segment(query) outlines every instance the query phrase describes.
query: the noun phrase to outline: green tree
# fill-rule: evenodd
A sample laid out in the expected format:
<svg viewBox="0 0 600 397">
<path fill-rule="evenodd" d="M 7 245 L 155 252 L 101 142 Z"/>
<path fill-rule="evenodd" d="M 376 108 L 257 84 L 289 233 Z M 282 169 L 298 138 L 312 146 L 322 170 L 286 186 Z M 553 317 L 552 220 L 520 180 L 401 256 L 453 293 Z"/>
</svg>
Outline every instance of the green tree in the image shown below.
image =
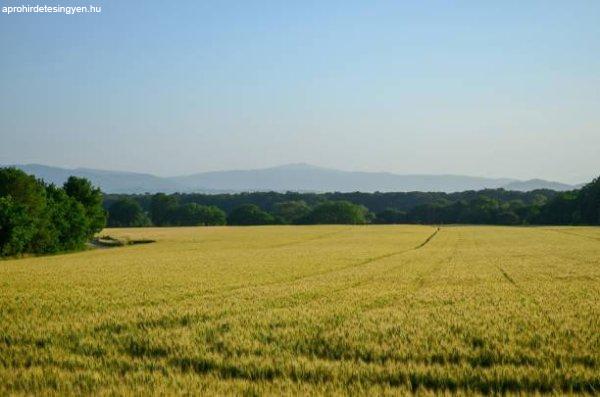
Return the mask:
<svg viewBox="0 0 600 397">
<path fill-rule="evenodd" d="M 303 218 L 302 223 L 313 224 L 364 224 L 370 222 L 371 216 L 367 208 L 363 206 L 354 204 L 347 201 L 327 201 L 316 206 L 308 215 Z"/>
<path fill-rule="evenodd" d="M 216 226 L 225 225 L 227 221 L 227 217 L 225 212 L 219 208 L 215 206 L 200 206 L 203 213 L 203 225 L 210 226 Z"/>
<path fill-rule="evenodd" d="M 84 247 L 87 240 L 89 225 L 85 209 L 81 203 L 66 194 L 64 190 L 51 185 L 46 188 L 48 201 L 47 204 L 48 211 L 46 231 L 48 238 L 48 243 L 44 250 L 46 252 L 52 252 L 76 250 Z"/>
<path fill-rule="evenodd" d="M 106 224 L 106 212 L 102 206 L 102 193 L 99 188 L 93 187 L 90 181 L 84 178 L 80 178 L 72 176 L 65 183 L 63 187 L 67 195 L 73 198 L 83 205 L 88 221 L 88 238 L 92 238 L 94 234 L 102 230 Z"/>
<path fill-rule="evenodd" d="M 178 206 L 178 201 L 176 197 L 167 195 L 163 193 L 158 193 L 153 195 L 150 204 L 150 216 L 153 224 L 157 226 L 166 226 L 174 224 L 174 219 L 175 211 Z"/>
<path fill-rule="evenodd" d="M 376 214 L 375 222 L 379 224 L 398 224 L 405 223 L 407 220 L 406 216 L 406 212 L 400 211 L 393 209 L 387 209 Z"/>
<path fill-rule="evenodd" d="M 535 219 L 536 223 L 562 225 L 573 224 L 579 213 L 579 207 L 578 192 L 563 192 L 550 200 L 543 206 L 537 218 Z"/>
<path fill-rule="evenodd" d="M 10 196 L 0 197 L 0 256 L 7 256 L 20 254 L 26 251 L 28 246 L 35 234 L 36 230 L 36 223 L 31 217 L 26 206 L 17 202 Z"/>
<path fill-rule="evenodd" d="M 501 225 L 516 225 L 521 223 L 520 219 L 518 215 L 512 211 L 508 210 L 504 210 L 504 211 L 499 212 L 497 216 L 497 223 Z"/>
<path fill-rule="evenodd" d="M 310 208 L 305 201 L 300 200 L 296 201 L 289 201 L 279 202 L 273 205 L 273 215 L 279 219 L 281 223 L 290 224 L 295 223 L 305 216 L 310 212 Z"/>
<path fill-rule="evenodd" d="M 407 218 L 411 223 L 430 224 L 435 224 L 444 223 L 448 221 L 444 219 L 444 212 L 454 208 L 444 206 L 440 204 L 436 203 L 431 203 L 429 204 L 422 204 L 415 207 L 407 214 Z"/>
<path fill-rule="evenodd" d="M 274 217 L 270 214 L 262 210 L 258 206 L 251 204 L 247 204 L 235 208 L 229 215 L 226 222 L 231 225 L 263 225 L 276 223 Z"/>
<path fill-rule="evenodd" d="M 138 202 L 130 198 L 123 198 L 114 202 L 109 208 L 108 213 L 109 213 L 108 224 L 111 227 L 138 227 L 149 226 L 151 223 L 149 219 Z"/>
<path fill-rule="evenodd" d="M 194 203 L 188 203 L 175 208 L 175 224 L 183 226 L 207 226 L 222 225 L 226 223 L 226 214 L 218 208 L 213 206 L 205 206 Z"/>
<path fill-rule="evenodd" d="M 63 189 L 48 185 L 21 171 L 13 168 L 1 168 L 0 176 L 0 255 L 13 255 L 23 253 L 49 253 L 83 248 L 87 240 L 104 225 L 105 214 L 102 206 L 102 196 L 98 189 L 94 189 L 87 180 L 71 177 Z"/>
<path fill-rule="evenodd" d="M 0 168 L 0 197 L 4 197 L 11 196 L 15 202 L 20 204 L 26 209 L 28 213 L 33 219 L 37 219 L 44 212 L 46 203 L 46 194 L 44 186 L 42 182 L 37 180 L 34 176 L 29 175 L 22 171 L 15 168 Z"/>
<path fill-rule="evenodd" d="M 582 188 L 579 194 L 579 210 L 580 222 L 589 225 L 600 225 L 600 176 L 593 181 Z"/>
<path fill-rule="evenodd" d="M 43 252 L 47 244 L 47 221 L 46 195 L 44 183 L 16 168 L 1 168 L 0 173 L 0 197 L 11 198 L 10 202 L 5 202 L 3 222 L 0 226 L 6 230 L 13 230 L 5 237 L 7 246 L 5 255 L 12 255 L 24 252 Z M 26 243 L 22 244 L 24 237 L 28 237 Z M 13 240 L 19 236 L 19 242 Z M 10 216 L 15 217 L 11 221 Z"/>
</svg>

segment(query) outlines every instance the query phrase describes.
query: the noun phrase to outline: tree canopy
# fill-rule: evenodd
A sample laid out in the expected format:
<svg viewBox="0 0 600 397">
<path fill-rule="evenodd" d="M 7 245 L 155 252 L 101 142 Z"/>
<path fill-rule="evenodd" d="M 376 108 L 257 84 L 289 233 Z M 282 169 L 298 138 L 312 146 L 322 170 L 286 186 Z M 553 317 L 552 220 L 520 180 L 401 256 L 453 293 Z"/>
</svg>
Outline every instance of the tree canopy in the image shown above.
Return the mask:
<svg viewBox="0 0 600 397">
<path fill-rule="evenodd" d="M 87 241 L 104 226 L 106 213 L 102 206 L 102 194 L 85 179 L 75 178 L 71 179 L 61 188 L 43 182 L 14 168 L 0 168 L 0 256 L 8 256 L 26 253 L 50 253 L 78 249 L 82 249 Z"/>
<path fill-rule="evenodd" d="M 143 210 L 139 203 L 131 198 L 121 198 L 113 203 L 108 210 L 109 215 L 108 222 L 108 226 L 113 227 L 142 227 L 151 225 L 150 220 Z"/>
<path fill-rule="evenodd" d="M 251 204 L 247 204 L 236 208 L 230 213 L 227 219 L 227 223 L 231 225 L 266 225 L 275 223 L 275 220 L 273 216 L 267 212 L 262 210 L 258 206 Z"/>
<path fill-rule="evenodd" d="M 352 203 L 348 201 L 327 201 L 318 205 L 309 212 L 305 217 L 300 220 L 301 223 L 316 224 L 363 224 L 368 223 L 372 220 L 372 216 L 366 207 Z"/>
<path fill-rule="evenodd" d="M 342 217 L 340 213 L 352 213 L 351 207 L 330 203 L 342 201 L 369 209 L 364 215 L 366 223 L 483 224 L 519 225 L 552 224 L 599 224 L 600 183 L 598 178 L 581 189 L 568 192 L 558 192 L 550 190 L 537 190 L 528 192 L 508 191 L 501 189 L 489 189 L 451 193 L 431 192 L 363 193 L 337 193 L 263 192 L 220 194 L 201 194 L 109 195 L 104 202 L 107 209 L 114 200 L 124 197 L 132 197 L 151 215 L 152 223 L 157 226 L 184 224 L 179 207 L 192 203 L 205 206 L 214 206 L 229 214 L 229 224 L 293 224 L 353 222 L 362 223 L 361 215 Z M 362 210 L 353 209 L 359 214 Z"/>
</svg>

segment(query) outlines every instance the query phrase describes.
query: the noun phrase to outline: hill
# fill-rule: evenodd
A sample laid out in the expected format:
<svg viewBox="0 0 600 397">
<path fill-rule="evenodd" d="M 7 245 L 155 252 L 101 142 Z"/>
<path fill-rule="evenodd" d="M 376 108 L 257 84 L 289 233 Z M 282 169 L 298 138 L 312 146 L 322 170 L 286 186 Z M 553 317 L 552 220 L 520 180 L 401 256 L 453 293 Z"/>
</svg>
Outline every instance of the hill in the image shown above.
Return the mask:
<svg viewBox="0 0 600 397">
<path fill-rule="evenodd" d="M 507 190 L 522 191 L 529 191 L 541 189 L 545 189 L 559 191 L 565 191 L 575 189 L 581 187 L 581 185 L 570 185 L 558 182 L 547 181 L 540 179 L 533 179 L 525 181 L 514 181 L 502 187 Z"/>
<path fill-rule="evenodd" d="M 15 166 L 48 182 L 61 184 L 71 175 L 88 178 L 105 192 L 109 193 L 202 192 L 207 193 L 257 191 L 276 191 L 351 192 L 355 191 L 370 192 L 403 192 L 412 191 L 435 192 L 449 192 L 502 188 L 513 190 L 527 191 L 539 189 L 568 190 L 576 187 L 570 185 L 538 179 L 523 181 L 507 178 L 491 178 L 457 175 L 398 174 L 383 172 L 365 172 L 347 171 L 318 167 L 306 164 L 293 164 L 261 169 L 204 172 L 186 176 L 160 177 L 150 174 L 80 168 L 70 169 L 33 164 Z"/>
<path fill-rule="evenodd" d="M 83 168 L 70 169 L 34 164 L 28 164 L 26 165 L 15 165 L 15 167 L 44 180 L 49 183 L 53 183 L 57 185 L 61 185 L 71 176 L 84 177 L 90 180 L 94 185 L 99 186 L 105 193 L 129 193 L 160 192 L 175 192 L 181 189 L 172 181 L 167 178 L 163 178 L 148 174 L 116 171 L 111 171 Z"/>
</svg>

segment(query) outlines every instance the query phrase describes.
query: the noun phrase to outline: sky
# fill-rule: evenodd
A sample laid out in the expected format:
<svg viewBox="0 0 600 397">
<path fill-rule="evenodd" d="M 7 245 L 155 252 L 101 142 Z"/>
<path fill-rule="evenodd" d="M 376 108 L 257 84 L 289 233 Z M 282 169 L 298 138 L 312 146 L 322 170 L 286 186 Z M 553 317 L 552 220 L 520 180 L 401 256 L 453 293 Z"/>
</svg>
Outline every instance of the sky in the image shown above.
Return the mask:
<svg viewBox="0 0 600 397">
<path fill-rule="evenodd" d="M 215 170 L 258 168 L 300 162 L 346 170 L 385 171 L 406 174 L 459 174 L 490 177 L 541 178 L 576 184 L 600 175 L 600 1 L 260 1 L 129 1 L 123 0 L 49 3 L 0 0 L 0 7 L 25 4 L 101 6 L 101 13 L 75 14 L 0 14 L 0 164 L 39 163 L 49 165 L 143 172 L 168 176 Z"/>
</svg>

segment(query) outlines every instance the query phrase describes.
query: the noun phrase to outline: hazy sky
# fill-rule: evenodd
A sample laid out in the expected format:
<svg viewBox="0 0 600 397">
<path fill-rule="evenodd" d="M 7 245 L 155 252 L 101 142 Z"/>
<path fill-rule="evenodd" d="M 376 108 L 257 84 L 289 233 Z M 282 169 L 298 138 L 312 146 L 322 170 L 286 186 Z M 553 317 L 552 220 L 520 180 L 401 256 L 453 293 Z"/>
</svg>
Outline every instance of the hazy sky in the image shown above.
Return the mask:
<svg viewBox="0 0 600 397">
<path fill-rule="evenodd" d="M 208 1 L 89 1 L 78 3 L 63 1 L 59 5 L 102 5 L 101 14 L 0 14 L 0 163 L 36 163 L 148 172 L 165 176 L 210 170 L 252 168 L 298 162 L 350 170 L 390 171 L 400 173 L 447 173 L 525 178 L 537 177 L 568 182 L 582 182 L 600 174 L 600 1 Z M 29 2 L 2 0 L 1 6 Z"/>
</svg>

